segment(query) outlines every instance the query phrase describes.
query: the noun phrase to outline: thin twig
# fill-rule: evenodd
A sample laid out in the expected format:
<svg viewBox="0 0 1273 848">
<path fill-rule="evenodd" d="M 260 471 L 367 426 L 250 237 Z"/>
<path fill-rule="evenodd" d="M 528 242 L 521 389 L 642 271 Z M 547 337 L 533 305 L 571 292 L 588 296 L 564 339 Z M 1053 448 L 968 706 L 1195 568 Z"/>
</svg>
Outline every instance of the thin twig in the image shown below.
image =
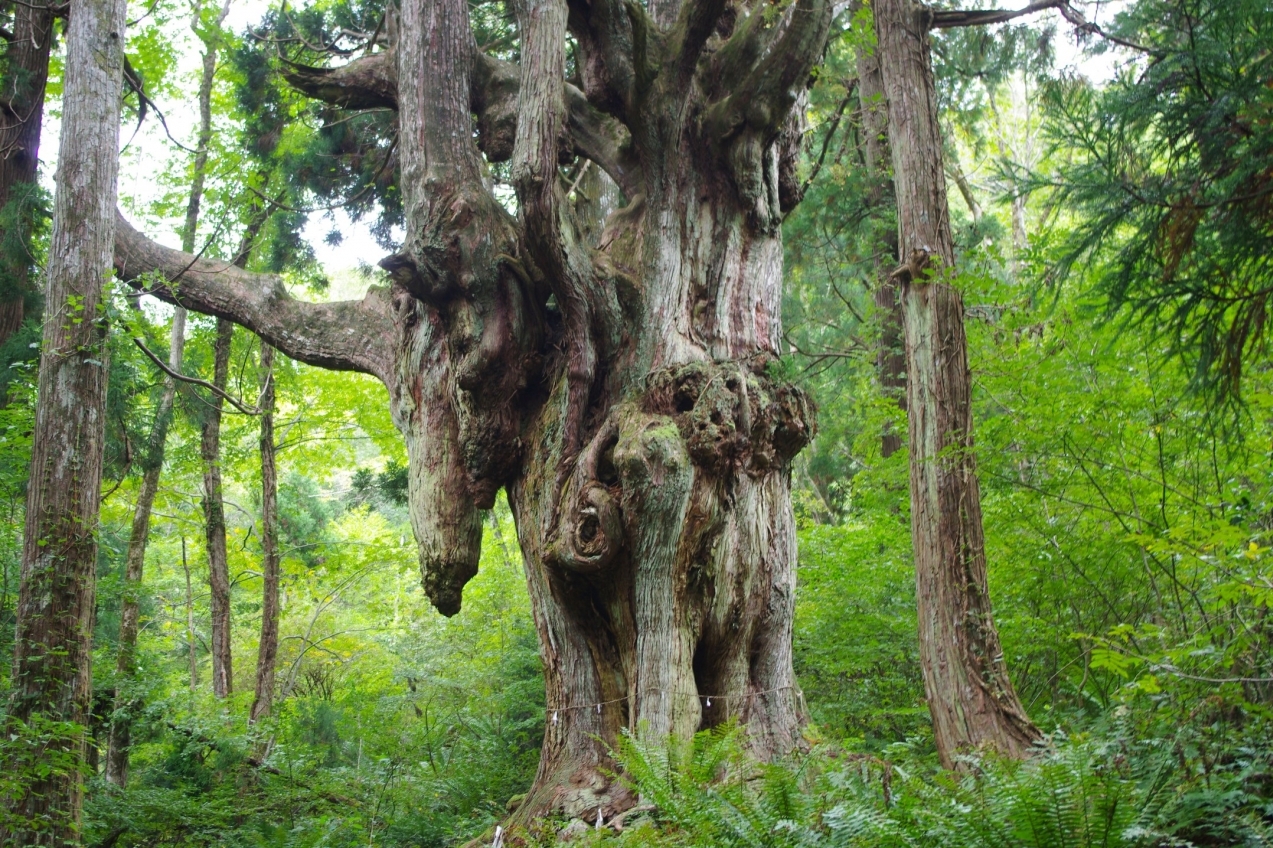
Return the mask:
<svg viewBox="0 0 1273 848">
<path fill-rule="evenodd" d="M 242 402 L 210 382 L 197 378 L 187 376 L 173 370 L 148 348 L 140 338 L 134 337 L 133 340 L 136 345 L 152 362 L 171 378 L 208 389 L 217 396 L 230 403 L 243 414 L 253 416 L 261 415 L 261 411 L 256 407 L 245 406 Z"/>
</svg>

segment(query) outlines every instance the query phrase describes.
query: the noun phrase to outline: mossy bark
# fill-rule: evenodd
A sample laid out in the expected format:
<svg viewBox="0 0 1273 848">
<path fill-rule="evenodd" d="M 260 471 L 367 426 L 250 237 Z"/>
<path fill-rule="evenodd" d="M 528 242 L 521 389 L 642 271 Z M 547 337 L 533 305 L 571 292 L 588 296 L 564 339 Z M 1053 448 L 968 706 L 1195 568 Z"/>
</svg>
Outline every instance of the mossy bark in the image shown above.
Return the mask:
<svg viewBox="0 0 1273 848">
<path fill-rule="evenodd" d="M 68 29 L 61 132 L 46 294 L 49 318 L 44 325 L 36 406 L 7 733 L 38 735 L 40 748 L 21 791 L 10 799 L 9 832 L 0 835 L 0 842 L 26 846 L 75 844 L 79 840 L 86 738 L 91 698 L 91 649 L 108 365 L 104 300 L 114 236 L 119 118 L 126 13 L 124 0 L 78 0 L 72 7 Z"/>
</svg>

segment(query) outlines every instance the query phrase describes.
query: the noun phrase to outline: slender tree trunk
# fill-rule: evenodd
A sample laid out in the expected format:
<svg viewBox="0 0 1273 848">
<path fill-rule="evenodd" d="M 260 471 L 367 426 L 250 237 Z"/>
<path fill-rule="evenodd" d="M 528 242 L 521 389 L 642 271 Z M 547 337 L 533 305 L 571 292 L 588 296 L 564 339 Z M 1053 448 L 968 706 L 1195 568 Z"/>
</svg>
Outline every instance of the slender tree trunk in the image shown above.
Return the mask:
<svg viewBox="0 0 1273 848">
<path fill-rule="evenodd" d="M 937 748 L 944 765 L 954 768 L 959 752 L 988 747 L 1009 755 L 1023 756 L 1040 734 L 1027 717 L 1009 678 L 989 601 L 981 510 L 972 433 L 971 388 L 961 295 L 953 286 L 954 258 L 929 42 L 925 27 L 925 8 L 910 0 L 876 0 L 873 4 L 881 67 L 888 104 L 889 133 L 898 209 L 901 267 L 894 273 L 901 287 L 906 340 L 913 543 L 916 568 L 921 663 Z"/>
<path fill-rule="evenodd" d="M 126 558 L 117 661 L 114 711 L 111 722 L 106 767 L 106 780 L 121 788 L 127 784 L 132 717 L 131 713 L 140 702 L 132 692 L 136 670 L 136 649 L 139 627 L 139 604 L 151 513 L 158 490 L 177 387 L 175 379 L 167 376 L 153 423 L 149 441 L 141 464 L 143 477 L 135 508 Z M 170 339 L 169 369 L 180 373 L 184 348 L 186 311 L 178 306 L 173 316 Z"/>
<path fill-rule="evenodd" d="M 221 397 L 214 395 L 208 399 L 202 423 L 200 448 L 203 467 L 204 493 L 203 503 L 206 551 L 208 557 L 211 617 L 211 642 L 213 690 L 216 697 L 223 698 L 232 693 L 232 672 L 230 587 L 226 541 L 226 532 L 219 451 L 221 418 L 224 403 Z M 234 325 L 226 319 L 217 318 L 214 348 L 214 364 L 213 385 L 224 392 L 228 382 L 228 371 Z"/>
<path fill-rule="evenodd" d="M 261 391 L 258 406 L 261 411 L 260 446 L 262 494 L 261 529 L 263 589 L 262 616 L 256 674 L 255 695 L 250 714 L 250 722 L 254 723 L 269 715 L 272 709 L 279 635 L 279 596 L 280 562 L 277 535 L 277 479 L 276 475 L 273 414 L 275 399 L 273 376 L 274 349 L 262 339 L 261 346 Z"/>
<path fill-rule="evenodd" d="M 126 589 L 121 616 L 117 673 L 121 683 L 117 685 L 115 707 L 108 750 L 106 779 L 116 786 L 126 787 L 131 733 L 131 719 L 127 692 L 136 667 L 135 657 L 139 612 L 138 603 L 149 531 L 149 519 L 158 488 L 177 385 L 175 379 L 169 376 L 156 414 L 143 468 L 144 475 L 135 510 L 126 562 L 125 577 Z M 182 235 L 183 250 L 189 252 L 194 250 L 207 166 L 208 148 L 211 136 L 211 95 L 215 72 L 215 49 L 209 45 L 205 52 L 198 96 L 201 120 L 194 164 L 194 173 Z M 172 323 L 169 366 L 172 371 L 180 373 L 184 346 L 186 310 L 177 306 Z M 191 28 L 199 32 L 199 12 L 197 8 Z"/>
<path fill-rule="evenodd" d="M 868 200 L 876 209 L 892 204 L 895 192 L 891 174 L 891 160 L 888 143 L 888 113 L 877 49 L 858 46 L 856 58 L 864 159 L 869 179 Z M 897 233 L 895 228 L 881 236 L 878 250 L 881 255 L 876 261 L 876 284 L 873 296 L 880 329 L 877 356 L 877 371 L 882 391 L 896 399 L 900 409 L 905 413 L 907 406 L 905 394 L 906 378 L 903 321 L 899 288 L 884 257 L 892 258 L 898 254 Z M 902 447 L 902 439 L 890 422 L 881 437 L 881 455 L 887 459 Z"/>
<path fill-rule="evenodd" d="M 226 543 L 226 530 L 219 450 L 221 420 L 225 402 L 215 394 L 209 401 L 201 429 L 201 457 L 203 462 L 204 490 L 205 541 L 209 564 L 213 681 L 214 695 L 220 699 L 232 693 L 231 592 Z M 216 339 L 214 345 L 214 385 L 223 393 L 228 385 L 228 371 L 234 325 L 229 319 L 218 317 L 216 325 Z M 245 228 L 233 266 L 240 269 L 245 268 L 256 240 L 268 214 L 264 209 L 258 209 Z"/>
<path fill-rule="evenodd" d="M 0 286 L 0 346 L 18 330 L 24 320 L 26 300 L 33 294 L 28 276 L 33 262 L 30 240 L 35 211 L 32 194 L 37 182 L 43 113 L 54 17 L 47 7 L 38 3 L 15 5 L 13 33 L 6 52 L 6 72 L 0 88 L 0 208 L 7 218 L 5 225 L 13 229 L 3 234 L 3 255 L 0 259 L 5 278 Z"/>
<path fill-rule="evenodd" d="M 51 722 L 62 723 L 43 744 L 44 763 L 55 767 L 44 774 L 32 770 L 24 792 L 12 801 L 9 820 L 20 822 L 1 841 L 24 845 L 60 845 L 78 842 L 83 793 L 82 772 L 91 699 L 91 644 L 108 365 L 103 290 L 114 242 L 119 118 L 126 13 L 124 0 L 75 0 L 70 13 L 54 221 L 47 276 L 45 333 L 42 347 L 28 496 L 9 721 L 12 733 L 22 724 L 47 733 Z M 69 757 L 69 767 L 62 767 L 57 754 Z"/>
<path fill-rule="evenodd" d="M 184 534 L 181 539 L 182 563 L 186 585 L 186 619 L 189 674 L 189 688 L 192 695 L 197 692 L 198 682 L 198 671 L 195 628 L 192 577 L 187 556 L 186 539 Z"/>
</svg>

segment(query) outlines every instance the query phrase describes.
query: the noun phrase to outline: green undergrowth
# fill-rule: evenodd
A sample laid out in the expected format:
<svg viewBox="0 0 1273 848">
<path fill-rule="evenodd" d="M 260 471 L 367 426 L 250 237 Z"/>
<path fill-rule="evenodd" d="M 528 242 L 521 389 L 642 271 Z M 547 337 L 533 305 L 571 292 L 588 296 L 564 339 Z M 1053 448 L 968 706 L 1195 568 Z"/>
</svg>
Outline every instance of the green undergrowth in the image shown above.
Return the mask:
<svg viewBox="0 0 1273 848">
<path fill-rule="evenodd" d="M 544 846 L 558 843 L 565 833 L 573 844 L 722 848 L 964 848 L 1093 848 L 1097 846 L 1265 846 L 1273 835 L 1273 811 L 1263 790 L 1269 778 L 1270 751 L 1245 749 L 1222 768 L 1208 770 L 1188 753 L 1189 739 L 1137 739 L 1112 726 L 1104 733 L 1069 738 L 1057 733 L 1025 763 L 988 757 L 967 757 L 963 774 L 939 771 L 903 744 L 877 754 L 853 754 L 831 745 L 814 744 L 809 752 L 779 764 L 759 765 L 746 755 L 737 726 L 701 733 L 690 742 L 663 747 L 625 739 L 618 755 L 642 804 L 619 827 L 559 823 L 545 824 L 538 834 L 513 834 L 506 844 Z"/>
</svg>

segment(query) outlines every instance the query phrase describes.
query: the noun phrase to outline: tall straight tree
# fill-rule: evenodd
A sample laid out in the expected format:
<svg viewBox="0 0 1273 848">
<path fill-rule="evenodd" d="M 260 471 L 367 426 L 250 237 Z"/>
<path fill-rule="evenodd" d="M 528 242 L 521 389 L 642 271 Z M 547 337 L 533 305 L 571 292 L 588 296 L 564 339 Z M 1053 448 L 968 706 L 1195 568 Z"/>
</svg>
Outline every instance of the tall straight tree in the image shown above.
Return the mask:
<svg viewBox="0 0 1273 848">
<path fill-rule="evenodd" d="M 158 490 L 177 387 L 176 379 L 170 374 L 165 377 L 164 387 L 142 463 L 143 478 L 136 502 L 125 566 L 125 593 L 121 607 L 115 709 L 111 723 L 106 766 L 106 780 L 117 786 L 126 786 L 131 738 L 131 717 L 129 713 L 129 683 L 136 673 L 136 644 L 139 626 L 139 596 L 149 535 L 149 519 Z M 215 71 L 215 50 L 207 50 L 205 54 L 198 92 L 200 120 L 190 193 L 182 235 L 183 251 L 194 251 L 207 168 L 208 150 L 211 140 L 211 102 Z M 178 306 L 173 317 L 170 342 L 169 370 L 175 374 L 181 372 L 185 338 L 186 311 Z M 201 6 L 196 5 L 191 26 L 197 35 L 201 33 Z M 229 10 L 226 6 L 217 25 Z"/>
<path fill-rule="evenodd" d="M 63 729 L 44 744 L 71 752 L 74 761 L 83 762 L 91 694 L 90 662 L 107 381 L 107 354 L 104 293 L 114 242 L 120 95 L 122 86 L 126 3 L 122 0 L 71 0 L 53 228 L 47 275 L 46 308 L 28 494 L 9 722 L 60 722 Z M 4 839 L 20 845 L 60 845 L 77 842 L 82 804 L 82 771 L 71 767 L 33 776 L 24 793 L 15 799 L 11 814 L 31 824 Z"/>
<path fill-rule="evenodd" d="M 200 449 L 203 471 L 203 494 L 202 504 L 204 516 L 205 548 L 208 560 L 210 597 L 212 679 L 214 695 L 221 699 L 232 693 L 231 591 L 226 540 L 226 530 L 220 457 L 220 437 L 224 403 L 222 395 L 227 387 L 234 324 L 227 319 L 218 317 L 215 330 L 213 384 L 220 393 L 213 393 L 202 412 Z"/>
<path fill-rule="evenodd" d="M 203 469 L 203 500 L 205 549 L 208 560 L 210 598 L 212 679 L 214 695 L 222 699 L 232 692 L 232 666 L 230 584 L 220 457 L 220 434 L 224 403 L 222 396 L 228 384 L 229 366 L 234 327 L 230 321 L 218 317 L 215 330 L 213 384 L 220 393 L 214 393 L 202 410 L 200 452 Z M 192 31 L 204 44 L 198 102 L 200 120 L 192 186 L 183 233 L 183 251 L 193 252 L 203 196 L 212 131 L 212 92 L 222 35 L 221 27 L 229 11 L 229 0 L 225 0 L 213 24 L 204 22 L 204 3 L 193 3 Z M 245 263 L 247 247 L 242 245 L 238 262 Z M 250 245 L 250 239 L 245 238 L 244 245 Z"/>
<path fill-rule="evenodd" d="M 878 49 L 860 38 L 856 50 L 857 89 L 859 96 L 862 159 L 869 178 L 868 201 L 875 207 L 890 203 L 895 192 L 891 175 L 891 165 L 887 134 L 887 102 L 885 98 Z M 897 398 L 900 408 L 905 412 L 906 402 L 904 395 L 906 379 L 902 316 L 899 287 L 886 265 L 897 252 L 896 230 L 880 238 L 873 298 L 876 307 L 880 332 L 877 354 L 877 370 L 881 388 L 888 394 Z M 886 459 L 902 447 L 902 438 L 889 423 L 881 437 L 881 453 Z"/>
<path fill-rule="evenodd" d="M 280 556 L 278 545 L 277 492 L 274 433 L 274 416 L 275 394 L 273 373 L 275 350 L 262 339 L 260 354 L 261 391 L 258 402 L 261 418 L 259 443 L 261 466 L 261 529 L 263 589 L 262 612 L 254 697 L 250 712 L 250 722 L 255 723 L 269 715 L 272 710 L 279 636 L 279 602 Z"/>
<path fill-rule="evenodd" d="M 124 588 L 120 614 L 114 709 L 111 719 L 106 764 L 106 780 L 121 788 L 127 784 L 132 717 L 130 712 L 135 708 L 132 690 L 137 671 L 136 650 L 140 619 L 140 597 L 151 514 L 158 489 L 165 453 L 165 447 L 177 390 L 176 379 L 167 375 L 140 464 L 143 476 L 134 511 L 125 563 Z M 172 319 L 168 368 L 177 373 L 181 371 L 184 349 L 186 312 L 178 306 Z"/>
<path fill-rule="evenodd" d="M 468 0 L 403 0 L 399 19 L 378 29 L 358 58 L 337 67 L 285 66 L 293 87 L 346 109 L 397 109 L 397 185 L 406 217 L 401 251 L 381 261 L 392 282 L 357 301 L 317 304 L 291 298 L 279 277 L 254 274 L 159 246 L 121 222 L 115 264 L 128 279 L 156 270 L 180 284 L 156 287 L 160 296 L 241 323 L 299 362 L 374 374 L 387 385 L 392 416 L 407 443 L 410 512 L 428 597 L 446 615 L 454 614 L 479 561 L 483 510 L 504 487 L 516 518 L 545 671 L 548 713 L 540 769 L 519 817 L 555 808 L 574 815 L 609 816 L 635 802 L 608 756 L 624 727 L 661 739 L 737 720 L 760 757 L 779 757 L 798 745 L 805 711 L 792 666 L 796 535 L 790 497 L 790 461 L 808 440 L 814 423 L 805 396 L 769 368 L 781 351 L 782 214 L 800 195 L 791 169 L 778 168 L 801 140 L 794 108 L 826 46 L 832 7 L 826 0 L 799 0 L 777 7 L 759 0 L 656 0 L 647 6 L 615 0 L 527 0 L 520 7 L 518 65 L 481 52 L 470 29 Z M 628 204 L 609 216 L 596 249 L 588 244 L 558 167 L 588 159 L 615 180 Z M 487 186 L 483 160 L 508 163 L 518 202 L 514 217 Z M 568 48 L 579 59 L 566 75 Z"/>
<path fill-rule="evenodd" d="M 36 2 L 15 4 L 13 28 L 4 57 L 4 72 L 0 84 L 0 175 L 0 227 L 4 231 L 2 244 L 4 255 L 0 257 L 0 345 L 16 332 L 24 319 L 26 301 L 31 294 L 29 276 L 32 258 L 30 241 L 33 223 L 44 103 L 55 14 L 52 4 Z"/>
<path fill-rule="evenodd" d="M 955 767 L 959 752 L 988 747 L 1010 755 L 1022 756 L 1039 737 L 1011 684 L 994 621 L 987 586 L 985 548 L 972 431 L 971 390 L 962 297 L 953 284 L 955 262 L 928 32 L 932 11 L 911 0 L 873 0 L 873 8 L 883 86 L 888 105 L 888 131 L 897 204 L 901 266 L 894 274 L 900 289 L 905 335 L 910 462 L 911 522 L 916 574 L 921 664 L 937 748 L 944 766 Z"/>
</svg>

